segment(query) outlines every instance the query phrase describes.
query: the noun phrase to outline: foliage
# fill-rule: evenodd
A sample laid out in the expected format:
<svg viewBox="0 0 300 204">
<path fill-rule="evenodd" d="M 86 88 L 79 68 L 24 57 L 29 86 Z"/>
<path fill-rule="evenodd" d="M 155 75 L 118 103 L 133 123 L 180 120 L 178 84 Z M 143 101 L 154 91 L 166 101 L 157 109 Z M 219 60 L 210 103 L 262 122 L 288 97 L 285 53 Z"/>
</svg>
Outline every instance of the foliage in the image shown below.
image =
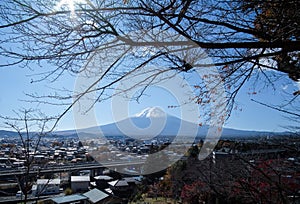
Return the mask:
<svg viewBox="0 0 300 204">
<path fill-rule="evenodd" d="M 240 157 L 240 154 L 229 155 L 222 158 L 216 158 L 215 162 L 212 162 L 211 157 L 201 161 L 188 159 L 185 161 L 180 161 L 171 166 L 167 171 L 162 180 L 157 182 L 150 188 L 149 195 L 154 196 L 164 196 L 169 198 L 180 199 L 185 203 L 221 202 L 224 203 L 282 203 L 297 202 L 293 199 L 297 198 L 300 187 L 298 182 L 299 178 L 299 165 L 295 164 L 292 159 L 288 160 L 287 158 L 271 159 L 261 157 L 255 162 L 251 161 L 251 157 L 245 156 Z M 226 145 L 227 147 L 231 143 L 222 141 L 219 146 Z"/>
<path fill-rule="evenodd" d="M 142 167 L 144 175 L 145 174 L 147 174 L 147 177 L 151 180 L 153 180 L 159 178 L 164 174 L 166 166 L 167 165 L 170 163 L 169 156 L 163 151 L 158 151 L 158 147 L 156 147 L 152 145 L 150 148 L 150 152 L 152 152 L 153 153 L 149 154 L 145 162 Z"/>
<path fill-rule="evenodd" d="M 72 193 L 72 189 L 70 188 L 66 188 L 64 192 L 65 195 L 71 195 Z"/>
<path fill-rule="evenodd" d="M 187 153 L 187 156 L 188 158 L 197 159 L 200 151 L 198 146 L 196 145 L 194 145 L 190 148 L 189 149 Z"/>
<path fill-rule="evenodd" d="M 291 0 L 262 1 L 258 0 L 245 0 L 244 3 L 244 8 L 246 12 L 256 12 L 256 18 L 254 22 L 254 27 L 256 31 L 263 35 L 257 36 L 261 41 L 288 41 L 299 40 L 300 32 L 300 15 L 298 9 L 300 5 L 299 1 Z M 275 61 L 277 62 L 278 70 L 288 73 L 289 77 L 293 80 L 297 82 L 300 76 L 299 52 L 290 52 L 289 47 L 284 47 L 279 55 L 274 56 Z"/>
<path fill-rule="evenodd" d="M 201 202 L 201 201 L 205 202 L 205 200 L 207 200 L 208 189 L 207 184 L 206 184 L 201 181 L 196 181 L 191 184 L 187 184 L 183 186 L 181 193 L 181 198 L 184 202 L 192 204 L 197 204 Z"/>
<path fill-rule="evenodd" d="M 233 195 L 238 198 L 243 202 L 247 202 L 246 198 L 248 197 L 257 202 L 264 203 L 285 203 L 289 202 L 288 198 L 289 196 L 292 198 L 296 196 L 297 192 L 300 188 L 300 186 L 297 182 L 299 175 L 297 172 L 297 167 L 293 166 L 292 162 L 286 162 L 281 159 L 277 160 L 273 159 L 269 159 L 258 164 L 254 166 L 253 165 L 248 179 L 244 177 L 238 179 L 234 185 L 234 190 Z"/>
</svg>

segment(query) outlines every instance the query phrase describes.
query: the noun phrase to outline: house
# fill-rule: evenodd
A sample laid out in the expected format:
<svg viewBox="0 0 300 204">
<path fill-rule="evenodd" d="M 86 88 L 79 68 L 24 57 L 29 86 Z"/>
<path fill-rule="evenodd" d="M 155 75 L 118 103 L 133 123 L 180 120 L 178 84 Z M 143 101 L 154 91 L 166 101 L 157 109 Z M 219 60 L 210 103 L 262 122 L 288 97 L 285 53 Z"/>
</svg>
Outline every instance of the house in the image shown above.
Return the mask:
<svg viewBox="0 0 300 204">
<path fill-rule="evenodd" d="M 110 195 L 107 194 L 102 191 L 95 188 L 95 189 L 89 191 L 83 194 L 83 196 L 87 197 L 90 204 L 99 204 L 110 203 L 109 200 L 111 199 Z"/>
<path fill-rule="evenodd" d="M 141 179 L 140 177 L 124 177 L 123 180 L 124 180 L 130 185 L 136 185 L 141 184 L 140 178 Z"/>
<path fill-rule="evenodd" d="M 129 185 L 126 180 L 121 179 L 119 180 L 112 181 L 108 183 L 109 185 L 109 187 L 112 191 L 114 195 L 122 198 L 126 198 L 129 197 L 131 193 L 130 192 L 131 189 Z"/>
<path fill-rule="evenodd" d="M 105 175 L 102 175 L 94 177 L 97 188 L 101 189 L 105 189 L 109 187 L 108 182 L 114 181 L 113 180 L 113 178 L 109 176 Z"/>
<path fill-rule="evenodd" d="M 123 180 L 125 180 L 128 184 L 129 185 L 128 194 L 136 194 L 137 190 L 137 185 L 141 184 L 140 179 L 140 177 L 124 177 Z"/>
<path fill-rule="evenodd" d="M 32 190 L 32 195 L 35 196 L 45 195 L 56 194 L 60 193 L 60 179 L 38 179 L 36 185 L 33 185 Z"/>
<path fill-rule="evenodd" d="M 38 155 L 35 155 L 33 156 L 34 160 L 35 163 L 38 164 L 45 164 L 49 161 L 49 157 L 48 157 L 44 155 L 40 155 L 42 154 Z"/>
<path fill-rule="evenodd" d="M 73 193 L 76 192 L 80 192 L 87 191 L 89 190 L 90 178 L 89 176 L 71 176 L 71 188 Z"/>
<path fill-rule="evenodd" d="M 5 157 L 0 157 L 0 164 L 9 164 L 9 158 Z"/>
<path fill-rule="evenodd" d="M 88 198 L 82 195 L 76 194 L 72 195 L 64 196 L 52 198 L 51 200 L 53 204 L 76 204 L 74 203 L 79 204 L 87 204 L 88 202 Z"/>
</svg>

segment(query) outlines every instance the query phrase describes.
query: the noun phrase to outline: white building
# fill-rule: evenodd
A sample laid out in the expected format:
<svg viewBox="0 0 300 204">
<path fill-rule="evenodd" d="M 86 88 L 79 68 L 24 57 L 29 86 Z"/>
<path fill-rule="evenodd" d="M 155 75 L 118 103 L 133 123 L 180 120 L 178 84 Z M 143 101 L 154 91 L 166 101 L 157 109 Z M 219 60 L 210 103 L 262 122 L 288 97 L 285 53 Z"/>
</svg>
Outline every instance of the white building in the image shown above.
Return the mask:
<svg viewBox="0 0 300 204">
<path fill-rule="evenodd" d="M 36 185 L 33 185 L 32 190 L 32 195 L 34 196 L 47 195 L 54 194 L 58 194 L 60 191 L 60 179 L 38 179 Z"/>
<path fill-rule="evenodd" d="M 90 182 L 90 176 L 71 176 L 71 188 L 73 193 L 75 192 L 79 192 L 88 191 L 89 186 Z"/>
</svg>

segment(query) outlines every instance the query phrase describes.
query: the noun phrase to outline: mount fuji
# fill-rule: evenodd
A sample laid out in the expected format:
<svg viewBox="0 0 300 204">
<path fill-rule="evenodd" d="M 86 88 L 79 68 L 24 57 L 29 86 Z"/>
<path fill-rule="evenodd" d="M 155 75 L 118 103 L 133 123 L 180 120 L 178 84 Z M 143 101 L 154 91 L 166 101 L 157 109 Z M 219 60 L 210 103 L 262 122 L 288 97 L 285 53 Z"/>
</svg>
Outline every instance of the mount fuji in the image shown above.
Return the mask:
<svg viewBox="0 0 300 204">
<path fill-rule="evenodd" d="M 186 136 L 190 136 L 205 137 L 209 128 L 208 124 L 200 126 L 197 124 L 182 120 L 174 116 L 165 113 L 161 108 L 157 107 L 150 107 L 145 109 L 139 113 L 120 121 L 100 126 L 93 127 L 77 130 L 77 134 L 75 130 L 55 132 L 59 135 L 64 135 L 85 134 L 90 136 L 95 135 L 99 135 L 100 131 L 105 137 L 116 136 L 123 136 L 136 137 L 146 138 L 155 135 L 163 137 L 181 135 Z M 256 131 L 240 130 L 228 128 L 223 128 L 222 135 L 223 138 L 250 137 L 275 135 L 286 134 L 284 133 L 279 133 Z"/>
<path fill-rule="evenodd" d="M 145 138 L 155 135 L 160 136 L 176 136 L 180 130 L 180 134 L 188 136 L 198 134 L 205 135 L 207 131 L 207 127 L 203 128 L 198 133 L 198 125 L 193 123 L 188 122 L 180 119 L 176 117 L 165 113 L 161 108 L 157 107 L 149 107 L 134 115 L 123 120 L 105 125 L 77 130 L 77 133 L 99 134 L 99 129 L 104 136 L 131 136 Z M 70 131 L 64 132 L 59 132 L 59 134 L 67 135 L 64 133 L 71 133 Z"/>
<path fill-rule="evenodd" d="M 121 134 L 125 132 L 129 134 L 128 136 L 132 135 L 135 136 L 142 136 L 153 135 L 155 131 L 155 133 L 160 136 L 174 136 L 178 134 L 188 136 L 192 136 L 196 134 L 206 135 L 207 128 L 203 128 L 198 130 L 199 125 L 195 123 L 191 123 L 180 119 L 174 116 L 167 114 L 161 109 L 157 107 L 151 107 L 145 109 L 132 117 L 126 119 L 112 124 L 101 126 L 101 130 L 103 131 L 104 135 L 108 134 L 113 135 Z M 119 131 L 121 126 L 121 129 L 124 131 Z"/>
</svg>

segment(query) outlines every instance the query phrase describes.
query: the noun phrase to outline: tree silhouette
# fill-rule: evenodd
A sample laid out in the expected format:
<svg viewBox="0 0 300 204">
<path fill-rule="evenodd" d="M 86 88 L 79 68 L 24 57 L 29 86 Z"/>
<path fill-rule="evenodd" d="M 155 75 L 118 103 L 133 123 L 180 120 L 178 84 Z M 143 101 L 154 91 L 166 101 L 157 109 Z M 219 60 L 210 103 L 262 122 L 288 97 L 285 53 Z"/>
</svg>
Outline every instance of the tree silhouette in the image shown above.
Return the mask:
<svg viewBox="0 0 300 204">
<path fill-rule="evenodd" d="M 0 116 L 0 117 L 6 121 L 5 123 L 6 127 L 11 129 L 17 132 L 19 139 L 21 143 L 21 155 L 18 155 L 24 158 L 24 167 L 23 174 L 20 176 L 16 175 L 16 179 L 18 183 L 20 189 L 24 198 L 21 197 L 22 201 L 26 204 L 28 200 L 28 196 L 33 184 L 34 180 L 34 176 L 31 175 L 32 168 L 35 161 L 34 156 L 40 149 L 40 144 L 44 136 L 45 136 L 50 132 L 47 132 L 47 123 L 52 120 L 41 113 L 31 109 L 24 109 L 17 113 L 16 111 L 16 117 L 6 117 Z M 39 173 L 37 170 L 37 174 Z"/>
<path fill-rule="evenodd" d="M 34 102 L 61 105 L 65 105 L 65 111 L 58 116 L 57 121 L 69 111 L 74 104 L 87 93 L 95 92 L 98 97 L 91 99 L 96 102 L 104 100 L 112 96 L 110 89 L 125 77 L 134 76 L 147 65 L 154 64 L 164 64 L 167 70 L 155 69 L 150 70 L 135 84 L 145 90 L 159 76 L 168 71 L 174 71 L 178 74 L 190 73 L 194 70 L 204 70 L 213 66 L 217 67 L 218 73 L 221 77 L 217 79 L 210 75 L 204 77 L 209 78 L 210 82 L 217 81 L 224 84 L 227 94 L 225 103 L 228 116 L 234 105 L 235 97 L 243 86 L 251 78 L 256 78 L 261 83 L 272 85 L 274 80 L 268 70 L 275 71 L 276 75 L 281 77 L 283 72 L 293 81 L 299 81 L 299 11 L 299 2 L 292 0 L 285 1 L 281 0 L 269 2 L 252 0 L 234 1 L 211 1 L 175 0 L 162 2 L 157 0 L 123 1 L 112 0 L 108 1 L 88 0 L 79 3 L 74 1 L 74 8 L 67 5 L 61 5 L 55 1 L 24 1 L 14 0 L 1 2 L 0 7 L 0 31 L 3 37 L 0 43 L 0 53 L 6 60 L 2 62 L 1 66 L 19 65 L 31 68 L 33 64 L 40 64 L 44 69 L 43 74 L 33 79 L 32 84 L 46 79 L 51 81 L 62 80 L 66 72 L 76 77 L 87 70 L 87 63 L 96 52 L 104 54 L 97 64 L 101 64 L 101 70 L 89 70 L 90 74 L 97 77 L 97 81 L 88 87 L 82 88 L 79 93 L 57 92 L 43 95 L 29 94 Z M 213 59 L 213 63 L 198 64 L 194 59 L 186 59 L 194 54 L 186 53 L 176 58 L 169 53 L 153 49 L 155 46 L 178 48 L 183 45 L 189 41 L 200 47 Z M 132 33 L 139 31 L 150 31 L 154 29 L 182 36 L 182 38 L 168 42 L 158 38 L 153 41 L 145 36 L 137 37 L 132 37 Z M 201 104 L 210 103 L 209 96 L 215 89 L 207 90 L 204 83 L 197 84 L 198 97 L 190 101 Z M 123 48 L 129 48 L 130 52 L 120 53 Z M 47 63 L 52 66 L 43 66 Z M 130 65 L 128 61 L 135 62 Z M 119 56 L 114 55 L 119 52 Z M 74 98 L 74 102 L 69 101 Z"/>
</svg>

